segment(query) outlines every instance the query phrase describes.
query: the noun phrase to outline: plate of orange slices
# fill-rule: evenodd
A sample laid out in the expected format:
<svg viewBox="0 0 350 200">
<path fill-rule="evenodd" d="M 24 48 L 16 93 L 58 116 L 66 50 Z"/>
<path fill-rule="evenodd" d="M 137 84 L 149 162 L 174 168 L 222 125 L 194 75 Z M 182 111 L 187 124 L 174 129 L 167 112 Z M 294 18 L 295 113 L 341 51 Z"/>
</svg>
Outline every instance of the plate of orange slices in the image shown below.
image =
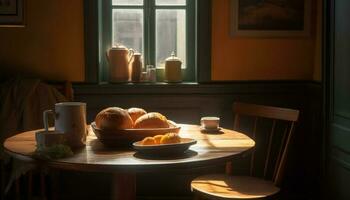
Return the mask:
<svg viewBox="0 0 350 200">
<path fill-rule="evenodd" d="M 151 137 L 147 137 L 145 138 L 141 141 L 135 142 L 133 143 L 133 147 L 138 153 L 142 154 L 158 156 L 163 156 L 178 155 L 183 153 L 187 151 L 191 145 L 193 145 L 197 143 L 197 141 L 193 139 L 189 138 L 182 138 L 176 133 L 167 133 L 169 134 L 162 135 L 158 135 Z"/>
</svg>

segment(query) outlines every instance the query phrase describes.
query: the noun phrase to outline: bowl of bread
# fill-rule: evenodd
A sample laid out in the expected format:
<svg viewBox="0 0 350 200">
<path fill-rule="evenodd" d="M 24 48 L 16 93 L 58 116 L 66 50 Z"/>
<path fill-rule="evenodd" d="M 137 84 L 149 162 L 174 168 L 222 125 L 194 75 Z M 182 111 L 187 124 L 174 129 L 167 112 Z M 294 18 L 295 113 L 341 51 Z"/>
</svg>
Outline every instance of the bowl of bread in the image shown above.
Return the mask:
<svg viewBox="0 0 350 200">
<path fill-rule="evenodd" d="M 109 107 L 99 112 L 96 116 L 95 121 L 91 123 L 92 130 L 100 141 L 102 143 L 107 146 L 131 146 L 133 142 L 135 142 L 143 139 L 146 137 L 151 137 L 168 133 L 177 133 L 180 131 L 180 127 L 174 121 L 168 120 L 165 116 L 160 113 L 156 112 L 151 112 L 147 113 L 144 109 L 140 108 L 134 108 L 124 109 L 117 107 Z"/>
</svg>

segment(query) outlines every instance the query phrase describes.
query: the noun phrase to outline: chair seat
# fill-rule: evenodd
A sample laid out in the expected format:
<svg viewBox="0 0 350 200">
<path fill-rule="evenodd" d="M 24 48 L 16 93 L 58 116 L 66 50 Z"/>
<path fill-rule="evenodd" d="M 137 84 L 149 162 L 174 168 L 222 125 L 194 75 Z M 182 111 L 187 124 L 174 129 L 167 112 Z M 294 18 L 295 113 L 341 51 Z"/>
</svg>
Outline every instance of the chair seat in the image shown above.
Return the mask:
<svg viewBox="0 0 350 200">
<path fill-rule="evenodd" d="M 213 174 L 211 175 L 207 175 L 201 176 L 197 178 L 191 182 L 191 187 L 192 191 L 199 194 L 204 197 L 211 199 L 259 199 L 268 197 L 278 193 L 280 189 L 273 184 L 273 182 L 264 180 L 258 178 L 246 176 L 232 176 L 224 174 Z"/>
</svg>

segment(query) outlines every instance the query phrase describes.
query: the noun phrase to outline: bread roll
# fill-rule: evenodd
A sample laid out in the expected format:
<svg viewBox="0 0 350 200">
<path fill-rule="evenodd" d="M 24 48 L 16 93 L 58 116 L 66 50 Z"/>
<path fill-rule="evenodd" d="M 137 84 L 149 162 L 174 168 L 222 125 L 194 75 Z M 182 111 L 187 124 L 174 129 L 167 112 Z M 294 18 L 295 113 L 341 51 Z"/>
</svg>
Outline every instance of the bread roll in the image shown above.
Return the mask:
<svg viewBox="0 0 350 200">
<path fill-rule="evenodd" d="M 160 144 L 161 138 L 162 140 L 163 135 L 157 135 L 153 137 L 156 143 L 156 144 Z"/>
<path fill-rule="evenodd" d="M 161 114 L 156 112 L 152 112 L 147 114 L 146 114 L 137 119 L 134 125 L 134 128 L 138 129 L 145 128 L 169 128 L 169 125 L 167 121 L 167 118 Z"/>
<path fill-rule="evenodd" d="M 162 136 L 161 141 L 160 139 L 160 144 L 170 144 L 181 143 L 181 138 L 177 135 L 179 134 L 173 133 L 169 133 L 167 134 Z"/>
<path fill-rule="evenodd" d="M 95 119 L 96 126 L 101 129 L 108 130 L 114 130 L 131 129 L 133 126 L 133 122 L 128 112 L 125 110 L 121 108 L 117 107 L 110 107 L 103 110 L 98 113 Z"/>
<path fill-rule="evenodd" d="M 139 117 L 140 117 L 145 114 L 147 113 L 144 109 L 140 108 L 130 108 L 129 107 L 128 112 L 131 117 L 134 123 Z"/>
<path fill-rule="evenodd" d="M 155 145 L 156 143 L 155 139 L 152 137 L 147 137 L 143 139 L 141 143 L 143 145 Z"/>
</svg>

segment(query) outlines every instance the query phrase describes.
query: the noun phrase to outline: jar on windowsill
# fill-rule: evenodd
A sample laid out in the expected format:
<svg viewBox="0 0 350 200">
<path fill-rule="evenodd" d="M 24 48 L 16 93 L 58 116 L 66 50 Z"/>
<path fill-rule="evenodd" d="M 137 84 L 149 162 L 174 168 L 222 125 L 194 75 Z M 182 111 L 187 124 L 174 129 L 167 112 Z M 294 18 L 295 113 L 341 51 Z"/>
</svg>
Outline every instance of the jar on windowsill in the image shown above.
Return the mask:
<svg viewBox="0 0 350 200">
<path fill-rule="evenodd" d="M 134 82 L 140 82 L 141 80 L 142 67 L 142 63 L 141 54 L 139 53 L 134 53 L 132 62 L 131 63 L 131 81 Z"/>
<path fill-rule="evenodd" d="M 178 57 L 177 58 L 173 52 L 172 55 L 165 60 L 165 74 L 164 81 L 170 83 L 175 83 L 182 82 L 181 68 L 182 62 Z"/>
</svg>

